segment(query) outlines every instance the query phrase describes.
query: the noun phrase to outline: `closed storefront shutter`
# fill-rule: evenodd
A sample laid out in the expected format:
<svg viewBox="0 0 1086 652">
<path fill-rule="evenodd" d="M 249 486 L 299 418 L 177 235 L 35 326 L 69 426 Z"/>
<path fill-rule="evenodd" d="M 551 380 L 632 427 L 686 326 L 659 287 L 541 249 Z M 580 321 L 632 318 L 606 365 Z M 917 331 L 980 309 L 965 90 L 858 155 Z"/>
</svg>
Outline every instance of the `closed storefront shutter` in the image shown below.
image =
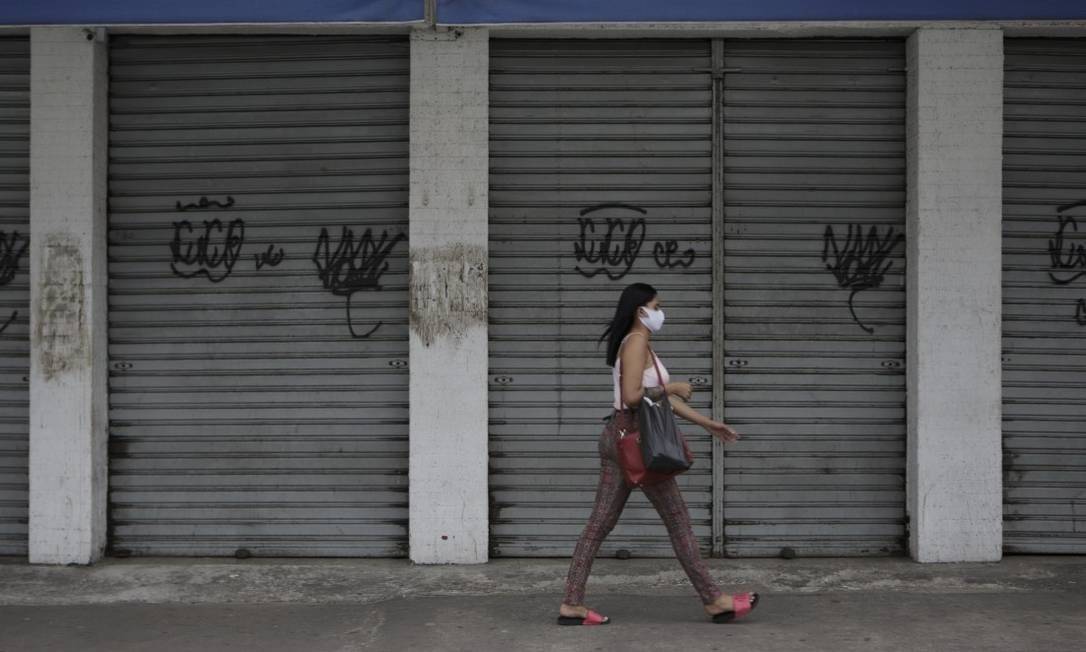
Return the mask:
<svg viewBox="0 0 1086 652">
<path fill-rule="evenodd" d="M 904 44 L 901 40 L 773 40 L 724 40 L 723 114 L 724 226 L 724 416 L 745 438 L 725 449 L 723 514 L 726 555 L 758 556 L 794 552 L 801 555 L 873 555 L 902 552 L 905 545 L 905 97 Z"/>
<path fill-rule="evenodd" d="M 1086 39 L 1006 39 L 1005 44 L 1003 267 L 1003 342 L 1004 550 L 1010 553 L 1086 553 Z"/>
<path fill-rule="evenodd" d="M 29 135 L 30 119 L 29 96 L 29 43 L 26 37 L 0 37 L 0 365 L 3 369 L 0 373 L 0 555 L 23 555 L 27 554 L 28 491 L 29 257 Z"/>
<path fill-rule="evenodd" d="M 406 554 L 408 389 L 407 230 L 408 42 L 403 38 L 271 36 L 117 37 L 111 44 L 109 180 L 110 544 L 114 554 L 219 555 L 393 556 Z"/>
<path fill-rule="evenodd" d="M 712 353 L 711 236 L 712 168 L 712 84 L 708 41 L 510 40 L 491 42 L 490 129 L 489 387 L 491 555 L 569 556 L 591 512 L 599 474 L 598 439 L 613 400 L 612 368 L 606 364 L 606 342 L 596 342 L 613 315 L 622 289 L 632 282 L 648 282 L 658 290 L 668 319 L 652 342 L 675 381 L 689 381 L 695 388 L 692 406 L 708 414 L 711 402 Z M 601 555 L 624 549 L 643 555 L 674 555 L 661 519 L 639 489 L 634 491 L 619 524 L 603 544 Z M 712 486 L 710 440 L 705 430 L 685 425 L 698 461 L 679 479 L 702 549 L 710 550 Z"/>
</svg>

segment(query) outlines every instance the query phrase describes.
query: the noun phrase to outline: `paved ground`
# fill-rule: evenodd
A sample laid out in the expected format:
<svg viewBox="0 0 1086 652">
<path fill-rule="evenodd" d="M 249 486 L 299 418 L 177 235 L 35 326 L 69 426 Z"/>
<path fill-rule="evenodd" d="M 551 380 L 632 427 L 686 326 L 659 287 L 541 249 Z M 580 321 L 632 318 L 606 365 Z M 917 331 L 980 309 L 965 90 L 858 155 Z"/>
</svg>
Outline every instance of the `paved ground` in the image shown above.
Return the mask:
<svg viewBox="0 0 1086 652">
<path fill-rule="evenodd" d="M 736 650 L 994 650 L 1083 650 L 1086 639 L 1086 557 L 1012 557 L 995 564 L 918 564 L 902 558 L 867 559 L 709 560 L 725 590 L 759 590 L 764 600 L 747 620 L 725 626 L 708 622 L 675 559 L 598 560 L 589 584 L 589 603 L 613 618 L 613 624 L 594 628 L 558 627 L 553 622 L 568 560 L 497 560 L 482 566 L 416 566 L 402 560 L 110 559 L 88 567 L 31 566 L 13 558 L 0 563 L 0 651 L 255 650 L 262 652 L 295 651 L 406 650 Z"/>
</svg>

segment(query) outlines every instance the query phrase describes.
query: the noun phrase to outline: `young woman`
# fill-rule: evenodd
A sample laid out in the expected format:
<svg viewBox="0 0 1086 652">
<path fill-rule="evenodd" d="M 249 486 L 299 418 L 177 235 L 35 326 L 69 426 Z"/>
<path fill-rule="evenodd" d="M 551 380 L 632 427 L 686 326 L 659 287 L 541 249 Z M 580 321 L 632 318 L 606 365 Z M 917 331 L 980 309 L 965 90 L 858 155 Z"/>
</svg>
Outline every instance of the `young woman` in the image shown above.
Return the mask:
<svg viewBox="0 0 1086 652">
<path fill-rule="evenodd" d="M 727 442 L 735 442 L 739 434 L 726 424 L 701 415 L 684 402 L 693 394 L 689 382 L 668 382 L 669 374 L 649 345 L 650 335 L 660 330 L 665 319 L 655 288 L 643 283 L 634 283 L 624 288 L 611 323 L 599 340 L 609 337 L 607 363 L 613 367 L 614 396 L 613 411 L 599 439 L 601 469 L 593 511 L 575 549 L 566 582 L 565 598 L 559 609 L 558 623 L 565 625 L 595 625 L 608 623 L 610 619 L 582 605 L 587 580 L 593 560 L 603 540 L 616 524 L 630 493 L 617 460 L 616 439 L 619 429 L 636 426 L 639 407 L 645 395 L 655 401 L 666 392 L 675 413 Z M 644 491 L 664 521 L 677 557 L 703 602 L 705 611 L 717 622 L 725 622 L 747 614 L 757 603 L 758 593 L 725 594 L 716 586 L 701 558 L 687 509 L 676 482 L 673 478 L 661 483 L 644 487 Z M 661 388 L 654 365 L 654 357 L 664 383 Z M 635 370 L 624 374 L 622 369 Z"/>
</svg>

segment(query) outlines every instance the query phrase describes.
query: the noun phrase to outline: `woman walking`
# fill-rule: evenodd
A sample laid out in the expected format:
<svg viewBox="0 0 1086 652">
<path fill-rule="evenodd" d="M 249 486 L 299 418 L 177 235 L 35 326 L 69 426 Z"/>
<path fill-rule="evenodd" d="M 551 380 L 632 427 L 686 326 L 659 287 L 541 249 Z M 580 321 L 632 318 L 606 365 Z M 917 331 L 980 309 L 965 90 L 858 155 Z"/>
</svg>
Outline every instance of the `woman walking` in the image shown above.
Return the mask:
<svg viewBox="0 0 1086 652">
<path fill-rule="evenodd" d="M 662 328 L 664 316 L 656 290 L 648 284 L 634 283 L 624 288 L 611 323 L 599 340 L 608 337 L 607 363 L 613 366 L 614 409 L 600 437 L 599 448 L 601 467 L 594 508 L 574 551 L 566 582 L 564 602 L 560 605 L 558 623 L 564 625 L 596 625 L 610 622 L 608 618 L 583 605 L 585 586 L 594 559 L 603 540 L 616 524 L 631 491 L 625 482 L 616 453 L 616 434 L 622 429 L 636 429 L 639 407 L 644 396 L 656 401 L 666 392 L 676 414 L 702 427 L 725 442 L 734 442 L 740 436 L 725 423 L 703 416 L 686 404 L 693 391 L 688 382 L 670 382 L 666 369 L 649 345 L 650 335 Z M 726 622 L 745 615 L 757 604 L 758 593 L 725 594 L 716 586 L 701 558 L 686 506 L 675 479 L 671 478 L 661 483 L 642 487 L 645 493 L 664 521 L 677 557 L 714 622 Z M 661 386 L 656 374 L 654 362 L 660 367 Z"/>
</svg>

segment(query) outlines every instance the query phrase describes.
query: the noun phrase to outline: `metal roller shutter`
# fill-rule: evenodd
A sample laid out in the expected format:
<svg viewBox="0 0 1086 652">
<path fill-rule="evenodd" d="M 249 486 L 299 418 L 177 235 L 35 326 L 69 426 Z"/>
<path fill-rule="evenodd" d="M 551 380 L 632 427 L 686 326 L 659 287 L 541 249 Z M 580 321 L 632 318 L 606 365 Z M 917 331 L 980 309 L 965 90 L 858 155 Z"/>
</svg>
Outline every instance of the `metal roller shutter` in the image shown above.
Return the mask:
<svg viewBox="0 0 1086 652">
<path fill-rule="evenodd" d="M 839 556 L 896 553 L 905 548 L 905 243 L 905 98 L 904 43 L 899 40 L 724 40 L 723 118 L 724 194 L 724 418 L 747 437 L 726 450 L 723 512 L 726 555 L 772 556 L 789 547 L 798 554 Z"/>
<path fill-rule="evenodd" d="M 28 520 L 29 294 L 28 268 L 29 262 L 29 134 L 30 120 L 29 97 L 29 40 L 24 37 L 0 37 L 0 370 L 0 512 L 0 555 L 27 555 Z"/>
<path fill-rule="evenodd" d="M 1006 39 L 1005 48 L 1003 267 L 1003 369 L 1004 551 L 1011 553 L 1086 553 L 1086 39 Z"/>
<path fill-rule="evenodd" d="M 611 369 L 605 362 L 606 347 L 595 342 L 611 318 L 622 288 L 634 281 L 655 285 L 666 305 L 667 323 L 653 341 L 674 379 L 695 384 L 694 407 L 709 412 L 712 350 L 711 306 L 712 90 L 708 41 L 494 40 L 491 45 L 490 104 L 490 229 L 489 324 L 491 555 L 569 556 L 590 514 L 598 477 L 597 441 L 613 399 Z M 640 555 L 673 555 L 669 539 L 658 515 L 640 491 L 634 491 L 619 524 L 604 543 L 601 555 L 625 549 Z M 689 427 L 697 463 L 680 481 L 703 550 L 711 546 L 711 445 L 707 432 Z"/>
<path fill-rule="evenodd" d="M 113 553 L 184 555 L 233 554 L 331 556 L 393 556 L 406 554 L 408 385 L 407 284 L 408 87 L 409 47 L 405 38 L 270 36 L 132 37 L 113 38 L 111 52 L 109 291 L 110 351 L 110 540 Z"/>
</svg>

